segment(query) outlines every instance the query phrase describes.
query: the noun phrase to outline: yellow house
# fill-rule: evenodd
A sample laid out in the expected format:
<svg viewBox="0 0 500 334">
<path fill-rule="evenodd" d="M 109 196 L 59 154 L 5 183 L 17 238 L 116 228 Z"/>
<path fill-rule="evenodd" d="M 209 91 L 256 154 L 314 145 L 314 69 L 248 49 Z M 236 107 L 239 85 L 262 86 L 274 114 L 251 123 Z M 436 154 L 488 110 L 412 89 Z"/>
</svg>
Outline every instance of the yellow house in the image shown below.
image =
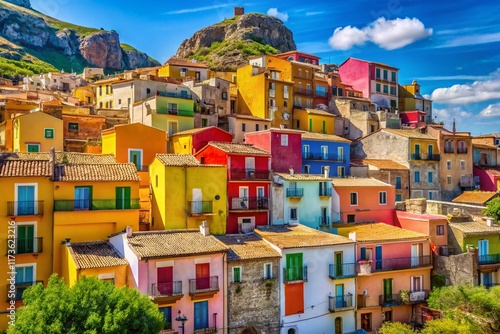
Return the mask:
<svg viewBox="0 0 500 334">
<path fill-rule="evenodd" d="M 84 276 L 91 277 L 97 277 L 101 280 L 112 282 L 117 287 L 127 286 L 127 278 L 128 262 L 118 254 L 112 245 L 106 241 L 94 241 L 77 243 L 66 242 L 64 246 L 62 257 L 62 274 L 65 278 L 67 285 L 72 286 Z"/>
<path fill-rule="evenodd" d="M 16 152 L 48 152 L 52 146 L 56 151 L 62 151 L 64 142 L 63 121 L 60 119 L 42 112 L 35 112 L 26 114 L 16 117 L 13 121 L 12 139 L 13 145 L 13 150 Z"/>
<path fill-rule="evenodd" d="M 307 131 L 317 133 L 329 134 L 334 135 L 335 133 L 334 129 L 335 125 L 335 116 L 328 112 L 322 110 L 312 109 L 302 109 L 294 108 L 293 113 L 293 128 L 295 129 Z"/>
<path fill-rule="evenodd" d="M 78 99 L 82 104 L 87 105 L 91 105 L 95 103 L 95 93 L 91 86 L 87 85 L 88 86 L 83 86 L 75 88 L 72 93 L 74 97 Z"/>
<path fill-rule="evenodd" d="M 113 89 L 112 84 L 118 82 L 125 79 L 117 76 L 116 78 L 107 79 L 94 82 L 91 86 L 92 86 L 95 91 L 96 108 L 100 109 L 104 108 L 109 109 L 113 109 Z"/>
<path fill-rule="evenodd" d="M 225 166 L 217 165 L 202 164 L 192 155 L 158 154 L 149 169 L 152 194 L 152 230 L 199 228 L 203 221 L 207 221 L 211 234 L 225 234 L 226 230 L 227 204 L 227 170 Z"/>
<path fill-rule="evenodd" d="M 0 302 L 0 331 L 6 329 L 9 320 L 8 311 L 11 302 L 18 307 L 22 305 L 22 294 L 25 289 L 38 282 L 46 284 L 52 272 L 52 214 L 53 192 L 50 176 L 50 165 L 48 160 L 37 160 L 37 154 L 25 154 L 21 157 L 15 153 L 0 153 L 0 211 L 2 215 L 2 228 L 0 232 L 0 247 L 3 251 L 0 254 L 1 267 L 0 278 L 4 283 L 0 285 L 0 295 L 5 297 Z"/>
<path fill-rule="evenodd" d="M 171 57 L 162 67 L 158 69 L 158 77 L 169 77 L 177 79 L 185 79 L 199 81 L 208 80 L 208 66 L 203 63 L 192 60 L 184 59 L 175 57 Z"/>
<path fill-rule="evenodd" d="M 105 239 L 111 234 L 123 230 L 130 225 L 134 230 L 139 230 L 139 179 L 135 166 L 131 163 L 110 163 L 110 156 L 103 156 L 73 153 L 56 162 L 54 173 L 54 191 L 53 240 L 54 255 L 53 260 L 54 272 L 61 273 L 62 256 L 64 248 L 63 242 L 85 242 Z"/>
</svg>

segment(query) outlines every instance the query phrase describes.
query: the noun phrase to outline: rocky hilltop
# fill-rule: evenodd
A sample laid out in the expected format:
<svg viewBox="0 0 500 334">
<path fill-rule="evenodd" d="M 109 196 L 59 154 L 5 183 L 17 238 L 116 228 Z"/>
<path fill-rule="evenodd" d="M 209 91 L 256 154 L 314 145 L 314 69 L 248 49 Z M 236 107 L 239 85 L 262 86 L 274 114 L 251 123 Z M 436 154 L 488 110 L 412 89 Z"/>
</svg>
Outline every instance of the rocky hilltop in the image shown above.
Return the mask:
<svg viewBox="0 0 500 334">
<path fill-rule="evenodd" d="M 176 56 L 186 58 L 196 59 L 204 62 L 213 69 L 220 70 L 222 69 L 231 70 L 248 63 L 248 56 L 277 53 L 290 51 L 296 49 L 296 45 L 293 38 L 293 34 L 279 19 L 262 14 L 254 13 L 249 14 L 239 15 L 202 29 L 196 32 L 191 38 L 184 40 L 178 49 Z"/>
<path fill-rule="evenodd" d="M 143 53 L 129 46 L 121 47 L 119 36 L 116 32 L 83 27 L 60 21 L 32 10 L 29 0 L 14 0 L 0 1 L 0 37 L 9 42 L 13 47 L 7 49 L 0 49 L 1 56 L 14 61 L 31 61 L 50 64 L 58 70 L 72 71 L 78 71 L 87 66 L 93 66 L 116 70 L 120 70 L 161 65 L 156 61 Z M 14 48 L 19 51 L 13 52 Z"/>
</svg>

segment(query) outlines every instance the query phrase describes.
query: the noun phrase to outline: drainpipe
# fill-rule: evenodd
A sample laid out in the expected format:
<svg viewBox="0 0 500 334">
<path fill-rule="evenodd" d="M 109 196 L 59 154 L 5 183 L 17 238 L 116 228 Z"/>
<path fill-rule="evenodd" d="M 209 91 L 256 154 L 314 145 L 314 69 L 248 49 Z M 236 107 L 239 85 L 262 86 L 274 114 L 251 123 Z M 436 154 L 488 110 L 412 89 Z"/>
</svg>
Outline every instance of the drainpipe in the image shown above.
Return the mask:
<svg viewBox="0 0 500 334">
<path fill-rule="evenodd" d="M 183 167 L 184 171 L 184 183 L 185 197 L 185 201 L 186 205 L 188 203 L 187 198 L 188 194 L 187 183 L 187 166 L 185 166 Z M 185 228 L 187 231 L 188 227 L 188 215 L 186 212 L 185 217 Z M 189 208 L 185 208 L 188 210 L 189 210 Z"/>
<path fill-rule="evenodd" d="M 229 316 L 228 311 L 228 296 L 226 295 L 223 299 L 223 311 L 222 315 L 223 319 L 223 333 L 226 334 L 228 331 L 228 320 Z M 224 253 L 223 258 L 223 290 L 227 295 L 228 293 L 228 289 L 226 289 L 228 276 L 227 267 L 227 253 Z"/>
</svg>

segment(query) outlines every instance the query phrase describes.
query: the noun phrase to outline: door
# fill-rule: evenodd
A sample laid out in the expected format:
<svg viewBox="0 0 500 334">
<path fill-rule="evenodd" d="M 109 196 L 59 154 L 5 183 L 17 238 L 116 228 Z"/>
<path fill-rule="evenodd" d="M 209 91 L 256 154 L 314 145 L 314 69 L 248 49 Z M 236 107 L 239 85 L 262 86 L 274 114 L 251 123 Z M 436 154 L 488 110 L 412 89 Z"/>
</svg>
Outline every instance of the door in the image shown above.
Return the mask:
<svg viewBox="0 0 500 334">
<path fill-rule="evenodd" d="M 245 160 L 245 164 L 246 174 L 247 178 L 251 178 L 251 176 L 255 177 L 255 158 L 253 157 L 246 157 Z"/>
<path fill-rule="evenodd" d="M 196 290 L 200 290 L 209 289 L 210 287 L 210 264 L 208 263 L 205 263 L 201 264 L 196 264 Z"/>
<path fill-rule="evenodd" d="M 328 218 L 327 215 L 327 209 L 326 207 L 322 207 L 321 210 L 321 221 L 323 225 L 325 225 L 329 224 Z"/>
<path fill-rule="evenodd" d="M 17 213 L 14 215 L 31 215 L 36 214 L 35 205 L 35 186 L 18 186 L 17 189 L 18 193 L 17 194 Z"/>
<path fill-rule="evenodd" d="M 116 209 L 130 209 L 131 207 L 131 197 L 130 199 L 131 188 L 129 187 L 116 187 Z"/>
<path fill-rule="evenodd" d="M 34 253 L 35 246 L 34 243 L 34 225 L 17 225 L 17 254 L 23 254 Z"/>
<path fill-rule="evenodd" d="M 383 268 L 382 255 L 382 246 L 378 245 L 375 249 L 375 268 L 376 270 L 380 270 Z"/>
<path fill-rule="evenodd" d="M 323 160 L 327 160 L 328 158 L 328 147 L 326 146 L 321 146 L 321 159 Z"/>
<path fill-rule="evenodd" d="M 335 258 L 335 277 L 342 277 L 343 275 L 343 253 L 341 252 L 337 252 L 334 254 Z"/>
<path fill-rule="evenodd" d="M 248 187 L 239 187 L 239 208 L 242 209 L 247 209 L 249 208 L 248 203 L 249 203 L 248 192 Z"/>
<path fill-rule="evenodd" d="M 16 267 L 16 300 L 22 300 L 22 295 L 25 290 L 34 283 L 34 270 L 33 266 L 25 266 L 23 267 Z"/>
<path fill-rule="evenodd" d="M 347 307 L 346 302 L 344 299 L 344 285 L 342 284 L 338 284 L 335 286 L 336 300 L 336 307 L 338 308 Z"/>
<path fill-rule="evenodd" d="M 478 253 L 479 263 L 483 263 L 488 262 L 489 247 L 489 243 L 488 240 L 484 239 L 480 240 L 478 240 Z"/>
<path fill-rule="evenodd" d="M 392 300 L 392 279 L 384 279 L 383 281 L 383 285 L 384 301 L 387 302 Z"/>
<path fill-rule="evenodd" d="M 305 159 L 309 159 L 310 155 L 310 146 L 308 145 L 303 145 L 303 158 Z"/>
<path fill-rule="evenodd" d="M 335 318 L 335 334 L 343 334 L 343 325 L 342 316 L 341 318 L 340 316 Z"/>
<path fill-rule="evenodd" d="M 158 292 L 162 295 L 168 296 L 173 294 L 173 267 L 169 266 L 171 267 L 165 267 L 157 268 L 157 282 Z"/>
<path fill-rule="evenodd" d="M 129 150 L 129 162 L 131 162 L 135 165 L 137 170 L 142 170 L 142 152 L 139 150 Z"/>
<path fill-rule="evenodd" d="M 75 187 L 74 208 L 76 210 L 88 210 L 90 209 L 91 197 L 91 187 Z"/>
<path fill-rule="evenodd" d="M 422 258 L 423 252 L 423 245 L 421 244 L 412 244 L 411 249 L 411 266 L 414 267 L 419 266 Z"/>
<path fill-rule="evenodd" d="M 202 213 L 202 190 L 198 188 L 194 188 L 192 189 L 192 193 L 191 212 L 194 213 Z"/>
<path fill-rule="evenodd" d="M 415 144 L 414 149 L 415 159 L 420 159 L 420 146 L 419 144 Z"/>
<path fill-rule="evenodd" d="M 265 202 L 264 193 L 264 187 L 257 187 L 257 201 L 258 209 L 264 209 L 267 207 L 267 203 Z"/>
<path fill-rule="evenodd" d="M 208 319 L 208 301 L 204 301 L 202 302 L 195 302 L 194 305 L 194 330 L 209 328 Z"/>
<path fill-rule="evenodd" d="M 395 188 L 397 189 L 401 189 L 402 185 L 402 178 L 398 176 L 396 177 L 396 181 Z"/>
<path fill-rule="evenodd" d="M 432 159 L 433 151 L 433 145 L 428 145 L 428 159 Z"/>
</svg>

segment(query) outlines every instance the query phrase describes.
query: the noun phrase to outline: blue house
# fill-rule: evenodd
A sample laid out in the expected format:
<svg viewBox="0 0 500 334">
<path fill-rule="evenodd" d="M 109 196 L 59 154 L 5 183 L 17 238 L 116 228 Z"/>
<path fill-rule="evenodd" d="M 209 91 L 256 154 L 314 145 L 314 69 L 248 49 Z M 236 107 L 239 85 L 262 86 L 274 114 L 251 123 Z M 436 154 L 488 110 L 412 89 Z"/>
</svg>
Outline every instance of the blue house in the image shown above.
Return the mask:
<svg viewBox="0 0 500 334">
<path fill-rule="evenodd" d="M 347 139 L 334 135 L 324 134 L 320 133 L 304 132 L 302 135 L 302 172 L 305 174 L 324 174 L 326 169 L 328 169 L 328 177 L 343 177 L 349 175 L 350 157 L 350 149 L 351 141 Z"/>
</svg>

